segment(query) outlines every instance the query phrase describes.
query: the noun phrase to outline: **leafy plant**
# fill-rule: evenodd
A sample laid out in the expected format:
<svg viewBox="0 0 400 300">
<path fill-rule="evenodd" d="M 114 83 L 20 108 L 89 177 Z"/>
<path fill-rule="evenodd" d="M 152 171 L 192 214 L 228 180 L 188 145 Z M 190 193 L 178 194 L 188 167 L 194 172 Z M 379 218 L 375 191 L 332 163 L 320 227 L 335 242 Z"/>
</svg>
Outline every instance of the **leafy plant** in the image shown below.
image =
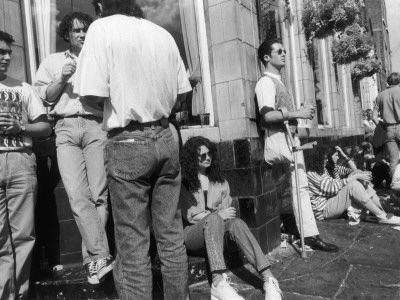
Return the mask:
<svg viewBox="0 0 400 300">
<path fill-rule="evenodd" d="M 355 22 L 352 26 L 348 26 L 343 33 L 339 35 L 339 39 L 334 41 L 332 48 L 333 62 L 339 64 L 339 65 L 348 64 L 363 58 L 367 58 L 369 54 L 374 50 L 374 44 L 372 38 L 366 34 L 365 30 L 356 23 Z"/>
<path fill-rule="evenodd" d="M 351 72 L 352 79 L 353 81 L 360 80 L 366 77 L 369 77 L 381 71 L 381 62 L 380 62 L 375 58 L 371 58 L 367 59 L 363 59 L 353 65 Z"/>
<path fill-rule="evenodd" d="M 322 39 L 334 34 L 336 32 L 343 31 L 346 27 L 351 25 L 359 20 L 361 10 L 364 6 L 363 0 L 304 0 L 302 23 L 304 28 L 308 46 L 309 46 L 314 38 Z"/>
</svg>

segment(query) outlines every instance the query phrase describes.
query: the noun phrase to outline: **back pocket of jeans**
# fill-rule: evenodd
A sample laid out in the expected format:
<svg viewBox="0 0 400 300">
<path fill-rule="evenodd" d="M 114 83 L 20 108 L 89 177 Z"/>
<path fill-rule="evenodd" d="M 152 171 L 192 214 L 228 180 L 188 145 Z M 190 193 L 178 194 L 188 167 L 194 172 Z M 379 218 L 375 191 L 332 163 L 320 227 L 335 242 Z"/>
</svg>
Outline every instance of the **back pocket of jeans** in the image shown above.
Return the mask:
<svg viewBox="0 0 400 300">
<path fill-rule="evenodd" d="M 112 167 L 116 175 L 126 180 L 133 180 L 141 176 L 146 170 L 148 163 L 148 145 L 146 141 L 141 141 L 133 140 L 126 139 L 128 140 L 113 141 L 113 158 L 108 157 L 113 163 Z"/>
</svg>

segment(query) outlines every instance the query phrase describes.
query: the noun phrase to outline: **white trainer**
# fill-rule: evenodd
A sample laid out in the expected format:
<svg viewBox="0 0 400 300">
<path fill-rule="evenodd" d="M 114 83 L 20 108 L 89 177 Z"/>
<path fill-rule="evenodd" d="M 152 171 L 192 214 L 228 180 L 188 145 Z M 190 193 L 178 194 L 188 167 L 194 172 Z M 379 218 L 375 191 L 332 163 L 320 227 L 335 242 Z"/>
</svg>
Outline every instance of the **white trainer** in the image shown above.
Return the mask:
<svg viewBox="0 0 400 300">
<path fill-rule="evenodd" d="M 384 218 L 380 218 L 378 219 L 378 223 L 382 224 L 393 225 L 400 225 L 400 217 L 396 216 L 395 216 L 392 214 L 386 214 L 388 215 Z"/>
<path fill-rule="evenodd" d="M 282 292 L 279 287 L 278 281 L 275 278 L 271 277 L 270 277 L 268 282 L 265 282 L 263 288 L 264 286 L 265 296 L 265 300 L 281 300 L 282 298 Z"/>
<path fill-rule="evenodd" d="M 224 273 L 222 274 L 224 278 L 215 288 L 214 284 L 211 285 L 211 300 L 245 300 L 245 299 L 237 294 L 237 289 L 236 289 L 232 287 L 233 283 L 231 283 L 231 279 Z"/>
</svg>

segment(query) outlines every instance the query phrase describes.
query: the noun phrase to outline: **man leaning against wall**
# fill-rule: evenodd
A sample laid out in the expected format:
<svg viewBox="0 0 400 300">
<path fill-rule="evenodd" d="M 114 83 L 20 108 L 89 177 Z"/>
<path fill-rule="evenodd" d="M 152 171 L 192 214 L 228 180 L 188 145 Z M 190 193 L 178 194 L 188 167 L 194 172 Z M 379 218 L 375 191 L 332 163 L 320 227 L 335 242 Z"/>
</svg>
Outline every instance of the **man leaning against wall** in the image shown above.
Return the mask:
<svg viewBox="0 0 400 300">
<path fill-rule="evenodd" d="M 290 127 L 295 133 L 295 142 L 299 143 L 297 132 L 297 119 L 313 119 L 315 109 L 313 105 L 304 105 L 299 110 L 295 110 L 292 98 L 282 81 L 280 73 L 285 64 L 286 51 L 280 41 L 276 40 L 266 40 L 260 46 L 258 50 L 258 57 L 265 67 L 265 72 L 257 84 L 255 90 L 262 120 L 265 124 L 266 132 L 271 129 L 286 130 L 283 124 L 283 118 L 282 113 L 277 110 L 281 107 L 286 107 L 289 112 L 289 123 Z M 305 244 L 314 249 L 331 252 L 338 252 L 338 246 L 324 242 L 320 237 L 311 205 L 308 189 L 308 181 L 305 169 L 303 152 L 299 151 L 296 155 L 298 155 L 298 168 L 301 199 L 297 199 L 295 175 L 294 170 L 294 163 L 283 164 L 286 175 L 290 180 L 293 200 L 293 209 L 298 229 L 300 229 L 299 222 L 298 201 L 302 201 L 303 228 L 305 240 Z"/>
<path fill-rule="evenodd" d="M 58 35 L 71 45 L 66 51 L 52 54 L 45 59 L 39 67 L 34 85 L 38 90 L 42 100 L 50 105 L 50 114 L 56 121 L 55 130 L 56 136 L 57 158 L 61 177 L 68 196 L 72 211 L 82 238 L 82 247 L 83 263 L 89 284 L 99 284 L 112 269 L 114 261 L 110 253 L 105 227 L 109 214 L 107 201 L 108 193 L 104 163 L 103 151 L 106 139 L 106 133 L 101 128 L 103 109 L 98 105 L 84 102 L 80 96 L 73 91 L 74 86 L 73 82 L 78 58 L 84 43 L 87 30 L 93 20 L 89 15 L 78 12 L 74 12 L 64 16 L 58 28 Z"/>
<path fill-rule="evenodd" d="M 32 250 L 35 242 L 34 213 L 37 189 L 36 166 L 36 159 L 31 149 L 32 143 L 32 137 L 47 136 L 52 132 L 42 102 L 32 87 L 26 83 L 12 78 L 7 75 L 12 53 L 11 46 L 14 41 L 13 37 L 6 32 L 0 31 L 0 300 L 19 299 L 27 299 L 28 293 Z"/>
</svg>

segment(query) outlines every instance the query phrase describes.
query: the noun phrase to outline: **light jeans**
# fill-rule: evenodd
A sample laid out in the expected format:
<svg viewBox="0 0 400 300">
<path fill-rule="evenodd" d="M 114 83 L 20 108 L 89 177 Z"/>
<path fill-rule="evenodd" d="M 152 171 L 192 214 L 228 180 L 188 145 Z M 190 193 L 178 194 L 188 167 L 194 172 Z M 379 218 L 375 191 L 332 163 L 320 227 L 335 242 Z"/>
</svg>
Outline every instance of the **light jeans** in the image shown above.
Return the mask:
<svg viewBox="0 0 400 300">
<path fill-rule="evenodd" d="M 386 129 L 386 142 L 389 158 L 390 170 L 392 178 L 393 177 L 396 167 L 399 162 L 399 158 L 400 132 L 400 125 L 393 125 L 391 126 L 387 126 Z"/>
<path fill-rule="evenodd" d="M 365 204 L 372 199 L 373 200 L 379 202 L 379 198 L 377 195 L 375 190 L 371 187 L 366 188 L 358 181 L 356 180 L 349 183 L 341 189 L 337 195 L 328 199 L 324 211 L 324 219 L 337 219 L 351 206 L 357 209 L 363 209 Z"/>
<path fill-rule="evenodd" d="M 302 211 L 303 229 L 304 237 L 308 237 L 316 235 L 320 235 L 316 224 L 315 217 L 313 212 L 309 195 L 308 180 L 305 167 L 303 151 L 298 151 L 300 152 L 296 152 L 298 165 L 298 171 L 300 190 L 301 203 L 302 207 Z M 292 195 L 293 195 L 293 209 L 296 221 L 297 227 L 300 233 L 299 213 L 298 200 L 296 188 L 295 169 L 294 163 L 289 164 L 284 164 L 284 168 L 286 176 L 290 179 Z M 295 139 L 296 145 L 301 145 L 298 138 L 296 135 Z"/>
<path fill-rule="evenodd" d="M 34 212 L 37 188 L 36 167 L 36 160 L 34 155 L 30 149 L 25 149 L 20 151 L 0 152 L 0 300 L 26 299 L 28 295 L 30 269 L 31 263 L 31 254 L 35 241 L 34 218 Z"/>
<path fill-rule="evenodd" d="M 211 272 L 221 270 L 226 270 L 226 267 L 223 254 L 225 240 L 225 235 L 229 235 L 233 241 L 237 244 L 250 263 L 260 272 L 272 265 L 267 259 L 253 235 L 244 221 L 238 218 L 234 218 L 229 220 L 224 221 L 220 215 L 216 213 L 211 213 L 195 224 L 185 227 L 184 231 L 185 235 L 185 245 L 189 251 L 198 252 L 206 250 Z"/>
<path fill-rule="evenodd" d="M 82 238 L 82 245 L 83 265 L 102 258 L 110 257 L 110 253 L 105 228 L 108 217 L 108 206 L 107 202 L 108 194 L 103 152 L 107 133 L 101 130 L 101 119 L 89 116 L 85 117 L 79 117 L 61 118 L 56 124 L 55 129 L 56 135 L 57 157 L 60 172 L 70 203 L 73 214 Z"/>
<path fill-rule="evenodd" d="M 169 300 L 183 300 L 188 298 L 188 270 L 186 250 L 184 243 L 182 219 L 178 205 L 181 177 L 179 159 L 179 148 L 175 129 L 167 124 L 147 127 L 136 123 L 132 123 L 123 129 L 113 130 L 109 133 L 108 141 L 105 150 L 105 159 L 115 227 L 115 234 L 117 254 L 114 270 L 114 279 L 120 299 L 125 300 L 152 300 L 152 277 L 149 253 L 150 239 L 150 222 L 153 227 L 160 259 L 163 279 L 164 299 Z"/>
</svg>

